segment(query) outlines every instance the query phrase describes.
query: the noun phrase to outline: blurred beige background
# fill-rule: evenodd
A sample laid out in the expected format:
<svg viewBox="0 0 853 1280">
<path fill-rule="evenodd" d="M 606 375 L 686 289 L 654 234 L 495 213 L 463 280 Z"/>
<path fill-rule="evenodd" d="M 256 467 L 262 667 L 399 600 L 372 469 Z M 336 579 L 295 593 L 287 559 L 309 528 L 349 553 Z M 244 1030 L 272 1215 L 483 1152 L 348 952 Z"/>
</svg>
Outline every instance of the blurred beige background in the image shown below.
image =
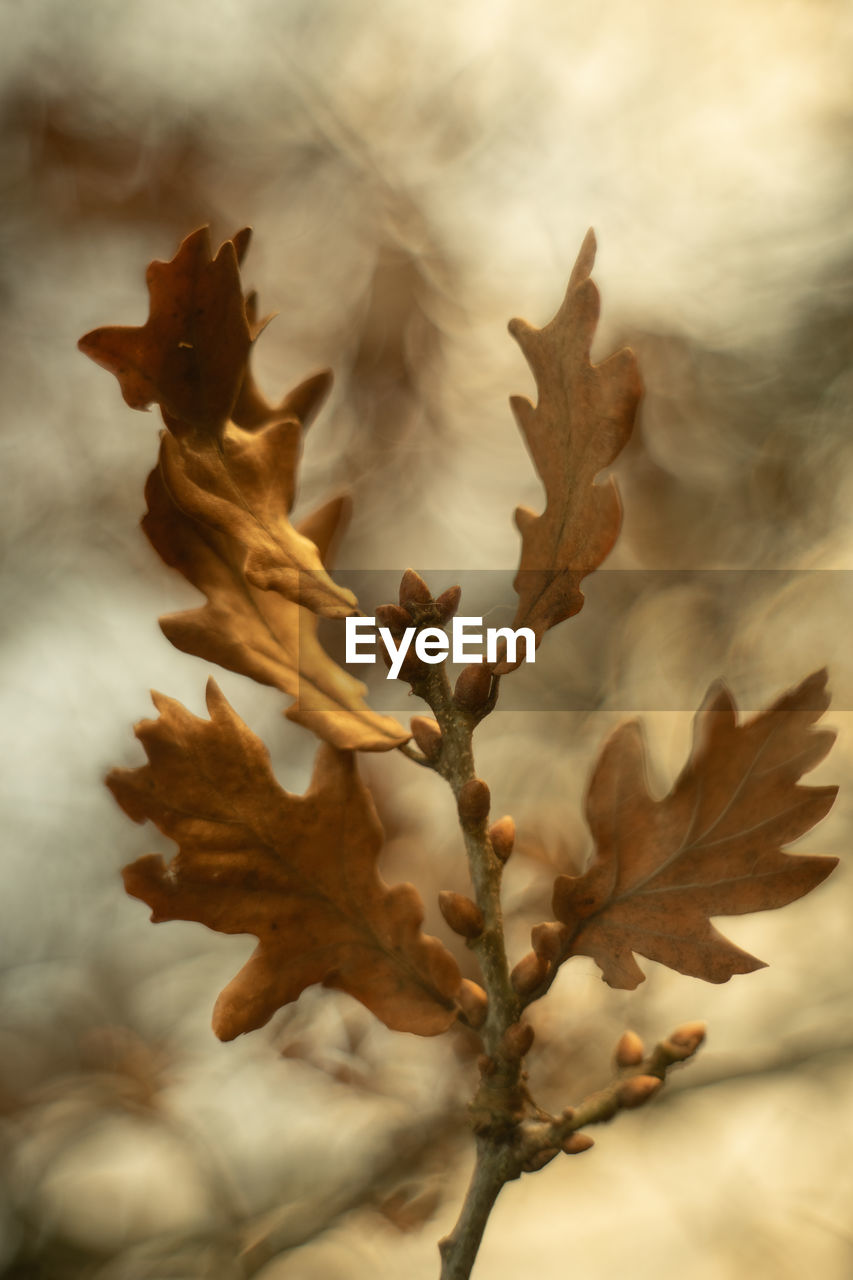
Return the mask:
<svg viewBox="0 0 853 1280">
<path fill-rule="evenodd" d="M 648 391 L 635 439 L 617 466 L 626 526 L 609 568 L 589 583 L 585 612 L 550 635 L 518 705 L 483 725 L 478 761 L 499 811 L 516 815 L 521 843 L 506 876 L 513 954 L 548 911 L 550 880 L 586 857 L 581 794 L 598 743 L 626 711 L 642 708 L 662 789 L 684 761 L 692 709 L 719 674 L 754 709 L 819 665 L 830 665 L 839 744 L 810 780 L 843 784 L 835 810 L 803 848 L 846 855 L 851 829 L 853 442 L 852 6 L 839 0 L 722 0 L 717 4 L 566 0 L 184 1 L 8 1 L 0 6 L 0 368 L 2 372 L 2 862 L 0 866 L 0 1274 L 48 1280 L 435 1278 L 437 1238 L 452 1224 L 469 1168 L 463 1109 L 474 1079 L 470 1044 L 392 1035 L 346 998 L 314 991 L 254 1036 L 223 1047 L 208 1028 L 213 999 L 253 946 L 186 923 L 151 927 L 144 907 L 122 895 L 120 865 L 164 844 L 123 819 L 100 782 L 109 765 L 140 763 L 129 726 L 149 713 L 152 686 L 202 711 L 205 665 L 169 649 L 155 618 L 193 601 L 193 592 L 158 563 L 136 527 L 159 421 L 127 410 L 114 381 L 75 352 L 76 337 L 96 325 L 145 320 L 144 267 L 204 221 L 220 239 L 249 222 L 256 232 L 244 275 L 278 317 L 260 342 L 255 364 L 270 395 L 328 364 L 337 388 L 306 444 L 300 510 L 346 485 L 356 510 L 339 562 L 353 570 L 419 568 L 438 592 L 464 570 L 511 570 L 518 555 L 511 510 L 542 495 L 505 401 L 533 389 L 505 325 L 512 314 L 543 325 L 555 311 L 586 227 L 596 227 L 603 306 L 600 355 L 627 341 L 638 351 Z M 556 1109 L 606 1080 L 612 1044 L 627 1025 L 655 1040 L 688 1018 L 710 1022 L 708 1047 L 649 1110 L 596 1132 L 597 1148 L 505 1189 L 474 1272 L 484 1280 L 689 1276 L 693 1280 L 844 1278 L 853 1273 L 851 887 L 843 866 L 825 887 L 788 910 L 723 925 L 771 967 L 718 990 L 654 967 L 638 993 L 611 993 L 584 960 L 569 967 L 540 1011 L 532 1085 Z M 466 888 L 449 802 L 440 784 L 400 758 L 365 761 L 390 836 L 383 874 L 420 884 L 432 930 L 447 938 L 434 901 L 439 887 Z M 288 790 L 305 786 L 314 742 L 282 718 L 280 696 L 216 672 L 238 711 L 267 740 Z"/>
</svg>

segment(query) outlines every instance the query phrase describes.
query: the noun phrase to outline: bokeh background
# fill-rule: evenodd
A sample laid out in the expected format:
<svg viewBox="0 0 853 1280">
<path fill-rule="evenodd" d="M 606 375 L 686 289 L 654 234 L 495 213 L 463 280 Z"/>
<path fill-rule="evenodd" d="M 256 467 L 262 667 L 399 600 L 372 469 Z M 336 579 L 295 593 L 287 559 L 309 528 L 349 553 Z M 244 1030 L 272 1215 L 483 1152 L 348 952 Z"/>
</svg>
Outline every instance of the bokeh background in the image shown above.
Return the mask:
<svg viewBox="0 0 853 1280">
<path fill-rule="evenodd" d="M 475 1076 L 470 1042 L 394 1036 L 346 997 L 314 990 L 256 1035 L 223 1047 L 208 1029 L 213 999 L 254 945 L 189 924 L 149 925 L 145 908 L 122 894 L 118 868 L 164 842 L 124 820 L 100 782 L 108 766 L 141 762 L 129 726 L 149 713 L 152 686 L 202 712 L 205 665 L 169 649 L 156 616 L 194 603 L 192 590 L 159 564 L 136 527 L 159 422 L 126 409 L 114 381 L 75 352 L 76 337 L 96 325 L 145 320 L 144 267 L 204 221 L 220 239 L 249 222 L 256 232 L 245 275 L 279 316 L 260 341 L 255 364 L 270 395 L 327 365 L 336 373 L 335 395 L 307 439 L 300 510 L 346 486 L 355 511 L 339 562 L 353 571 L 421 569 L 438 592 L 467 570 L 504 593 L 518 552 L 511 510 L 542 498 L 505 400 L 533 386 L 504 325 L 515 314 L 541 325 L 554 313 L 586 227 L 599 234 L 600 355 L 627 341 L 637 350 L 648 390 L 635 438 L 616 468 L 625 507 L 625 532 L 581 615 L 550 635 L 515 704 L 483 725 L 478 767 L 521 834 L 507 873 L 507 912 L 514 955 L 548 908 L 553 873 L 583 865 L 582 789 L 598 743 L 626 713 L 642 712 L 661 789 L 684 761 L 693 710 L 710 680 L 724 675 L 742 706 L 756 708 L 818 666 L 830 665 L 838 744 L 812 780 L 843 784 L 834 811 L 803 847 L 846 855 L 853 825 L 850 626 L 853 555 L 853 90 L 853 7 L 845 0 L 598 0 L 372 0 L 220 0 L 124 4 L 111 0 L 0 2 L 0 317 L 2 526 L 0 976 L 0 1274 L 24 1280 L 435 1278 L 435 1242 L 452 1224 L 469 1168 L 464 1109 Z M 537 1015 L 532 1084 L 545 1104 L 559 1109 L 607 1078 L 613 1042 L 627 1025 L 654 1041 L 688 1018 L 709 1021 L 709 1045 L 649 1109 L 596 1132 L 596 1149 L 505 1188 L 474 1272 L 484 1280 L 690 1276 L 692 1280 L 844 1278 L 853 1273 L 853 1019 L 850 873 L 843 867 L 821 890 L 782 913 L 725 922 L 726 932 L 772 965 L 717 989 L 646 964 L 648 980 L 636 994 L 610 992 L 583 959 L 568 968 Z M 399 757 L 366 760 L 388 835 L 385 878 L 415 880 L 427 901 L 429 927 L 449 941 L 434 904 L 439 887 L 466 888 L 450 803 L 439 782 Z M 235 707 L 268 742 L 285 787 L 303 789 L 314 742 L 282 717 L 279 695 L 217 672 Z"/>
</svg>

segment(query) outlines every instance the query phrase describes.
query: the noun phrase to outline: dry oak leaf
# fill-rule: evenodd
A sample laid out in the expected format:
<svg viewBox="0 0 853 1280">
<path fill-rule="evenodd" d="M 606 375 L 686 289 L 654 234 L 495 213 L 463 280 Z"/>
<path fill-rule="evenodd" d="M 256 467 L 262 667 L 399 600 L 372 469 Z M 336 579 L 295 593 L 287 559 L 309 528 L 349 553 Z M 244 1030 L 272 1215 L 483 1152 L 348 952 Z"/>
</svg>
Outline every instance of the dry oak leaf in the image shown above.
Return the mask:
<svg viewBox="0 0 853 1280">
<path fill-rule="evenodd" d="M 425 1035 L 441 1033 L 455 1020 L 460 975 L 455 960 L 439 941 L 422 933 L 423 905 L 413 885 L 386 886 L 375 867 L 383 835 L 371 796 L 358 777 L 354 754 L 321 744 L 310 786 L 303 796 L 287 794 L 274 779 L 267 750 L 235 713 L 212 680 L 206 691 L 210 721 L 196 717 L 174 700 L 153 694 L 160 718 L 136 726 L 150 763 L 134 770 L 113 769 L 106 782 L 123 809 L 134 821 L 152 820 L 180 849 L 168 867 L 159 855 L 143 856 L 124 870 L 126 892 L 150 905 L 154 922 L 175 919 L 198 921 L 225 934 L 253 933 L 260 942 L 251 959 L 218 997 L 213 1016 L 214 1031 L 224 1041 L 259 1027 L 312 983 L 338 988 L 357 998 L 390 1028 Z"/>
<path fill-rule="evenodd" d="M 150 474 L 146 487 L 147 511 L 141 525 L 157 553 L 208 598 L 205 606 L 160 618 L 160 627 L 176 648 L 278 689 L 298 700 L 285 714 L 340 749 L 375 751 L 394 749 L 411 736 L 393 717 L 377 714 L 365 702 L 366 687 L 327 655 L 317 637 L 317 615 L 278 594 L 253 587 L 242 574 L 242 548 L 226 535 L 192 519 L 174 504 L 158 467 Z M 299 532 L 316 544 L 324 562 L 328 564 L 330 549 L 349 512 L 347 500 L 339 497 L 318 510 L 299 526 Z"/>
<path fill-rule="evenodd" d="M 524 397 L 512 396 L 510 403 L 546 492 L 546 509 L 539 515 L 519 506 L 514 516 L 522 538 L 520 565 L 513 585 L 520 598 L 513 627 L 532 627 L 538 645 L 547 629 L 579 612 L 585 600 L 578 584 L 601 564 L 610 551 L 620 531 L 621 509 L 614 480 L 594 485 L 596 474 L 613 462 L 630 436 L 642 388 L 635 357 L 629 349 L 622 349 L 597 366 L 588 358 L 600 311 L 599 292 L 590 277 L 597 245 L 592 230 L 588 231 L 570 279 L 564 301 L 554 318 L 541 331 L 516 318 L 509 326 L 535 377 L 538 395 L 536 408 Z M 519 664 L 505 662 L 495 669 L 501 675 Z"/>
<path fill-rule="evenodd" d="M 252 342 L 239 275 L 239 264 L 249 236 L 246 230 L 224 243 L 212 258 L 208 227 L 202 227 L 187 236 L 170 262 L 153 261 L 145 274 L 150 296 L 149 318 L 142 327 L 108 326 L 94 330 L 79 340 L 79 349 L 117 377 L 127 405 L 142 410 L 157 402 L 179 435 L 191 431 L 214 439 L 224 428 L 240 392 Z"/>
<path fill-rule="evenodd" d="M 247 430 L 229 422 L 220 441 L 195 447 L 194 440 L 162 434 L 159 467 L 172 500 L 186 515 L 241 545 L 243 552 L 240 571 L 251 586 L 276 593 L 326 617 L 346 617 L 359 611 L 354 593 L 336 584 L 325 570 L 318 549 L 311 540 L 292 526 L 289 517 L 295 490 L 295 474 L 301 447 L 302 425 L 297 418 L 275 421 L 257 430 Z"/>
<path fill-rule="evenodd" d="M 735 702 L 721 681 L 711 687 L 695 720 L 691 756 L 668 796 L 655 801 L 647 788 L 643 739 L 637 722 L 625 723 L 606 743 L 589 784 L 585 811 L 597 849 L 593 863 L 580 877 L 560 876 L 555 883 L 553 909 L 562 926 L 562 957 L 579 954 L 593 957 L 610 986 L 632 990 L 645 978 L 632 953 L 636 952 L 682 973 L 718 983 L 765 966 L 714 929 L 709 918 L 777 908 L 800 898 L 824 880 L 837 864 L 837 858 L 783 853 L 782 847 L 805 833 L 829 812 L 838 788 L 798 786 L 798 779 L 821 761 L 835 740 L 833 732 L 811 728 L 829 704 L 824 670 L 807 678 L 754 718 L 738 724 Z"/>
<path fill-rule="evenodd" d="M 151 314 L 143 327 L 102 327 L 82 337 L 79 349 L 117 376 L 127 404 L 142 409 L 157 401 L 169 432 L 161 444 L 161 466 L 173 499 L 189 515 L 235 538 L 246 549 L 243 570 L 254 586 L 278 592 L 325 616 L 340 617 L 358 612 L 354 595 L 331 581 L 312 542 L 294 529 L 287 516 L 292 507 L 303 426 L 316 412 L 332 381 L 328 372 L 313 376 L 276 406 L 266 403 L 252 380 L 248 362 L 252 343 L 264 326 L 256 319 L 254 294 L 244 300 L 238 268 L 250 238 L 247 229 L 223 244 L 213 259 L 207 227 L 186 237 L 172 261 L 150 263 L 147 274 Z"/>
</svg>

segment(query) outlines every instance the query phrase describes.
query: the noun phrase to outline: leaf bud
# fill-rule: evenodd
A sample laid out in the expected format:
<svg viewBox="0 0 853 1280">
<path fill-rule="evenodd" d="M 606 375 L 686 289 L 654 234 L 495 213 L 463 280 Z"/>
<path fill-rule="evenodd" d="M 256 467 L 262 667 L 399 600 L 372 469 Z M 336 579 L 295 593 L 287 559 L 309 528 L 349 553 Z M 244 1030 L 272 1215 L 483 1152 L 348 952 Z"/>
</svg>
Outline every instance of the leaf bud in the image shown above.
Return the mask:
<svg viewBox="0 0 853 1280">
<path fill-rule="evenodd" d="M 434 760 L 439 754 L 442 744 L 442 736 L 440 728 L 435 720 L 427 717 L 413 716 L 410 723 L 413 738 L 425 757 L 429 760 Z"/>
<path fill-rule="evenodd" d="M 534 1028 L 528 1023 L 515 1022 L 509 1026 L 502 1037 L 501 1048 L 504 1056 L 509 1059 L 517 1061 L 523 1058 L 529 1052 L 534 1040 Z"/>
<path fill-rule="evenodd" d="M 490 806 L 490 794 L 488 786 L 482 779 L 474 778 L 467 781 L 462 787 L 457 798 L 457 805 L 459 817 L 463 827 L 475 827 L 485 820 L 488 814 Z"/>
<path fill-rule="evenodd" d="M 410 616 L 405 610 L 394 604 L 385 604 L 376 607 L 375 616 L 378 625 L 386 627 L 395 635 L 400 635 L 413 624 Z"/>
<path fill-rule="evenodd" d="M 484 920 L 481 910 L 469 897 L 449 890 L 442 890 L 438 896 L 439 907 L 445 920 L 453 931 L 468 939 L 476 939 L 482 934 L 484 927 Z"/>
<path fill-rule="evenodd" d="M 436 598 L 435 605 L 439 624 L 444 625 L 456 614 L 461 598 L 461 587 L 457 585 L 447 589 Z"/>
<path fill-rule="evenodd" d="M 531 932 L 531 939 L 534 951 L 542 958 L 549 962 L 559 961 L 562 955 L 564 939 L 568 931 L 565 926 L 555 921 L 551 921 L 535 926 Z"/>
<path fill-rule="evenodd" d="M 493 1058 L 485 1054 L 480 1054 L 477 1059 L 477 1065 L 480 1072 L 483 1077 L 489 1077 L 495 1073 L 497 1064 Z"/>
<path fill-rule="evenodd" d="M 564 1139 L 561 1145 L 563 1152 L 570 1155 L 579 1154 L 592 1148 L 594 1144 L 594 1140 L 586 1134 L 579 1132 L 574 1132 Z"/>
<path fill-rule="evenodd" d="M 520 996 L 526 996 L 532 993 L 546 978 L 549 967 L 548 962 L 532 951 L 521 959 L 512 971 L 510 977 L 513 988 Z"/>
<path fill-rule="evenodd" d="M 614 1056 L 617 1067 L 624 1069 L 640 1065 L 644 1057 L 644 1046 L 642 1041 L 636 1033 L 630 1030 L 626 1030 L 617 1043 Z"/>
<path fill-rule="evenodd" d="M 544 1148 L 527 1159 L 522 1167 L 524 1172 L 532 1173 L 537 1171 L 544 1167 L 559 1154 L 559 1148 Z"/>
<path fill-rule="evenodd" d="M 405 656 L 400 664 L 396 678 L 414 685 L 423 680 L 427 672 L 427 668 L 411 649 Z M 392 656 L 384 648 L 380 655 L 384 664 L 390 670 L 393 661 Z"/>
<path fill-rule="evenodd" d="M 505 815 L 490 827 L 488 833 L 494 853 L 500 861 L 505 863 L 512 853 L 515 837 L 515 823 L 511 816 Z"/>
<path fill-rule="evenodd" d="M 411 605 L 422 605 L 431 602 L 432 598 L 429 588 L 423 578 L 414 569 L 407 569 L 402 577 L 399 590 L 399 605 L 405 608 Z"/>
<path fill-rule="evenodd" d="M 471 713 L 477 713 L 485 707 L 490 695 L 492 684 L 492 672 L 490 667 L 480 663 L 474 663 L 464 668 L 457 679 L 454 690 L 454 700 L 460 708 Z"/>
<path fill-rule="evenodd" d="M 702 1022 L 692 1022 L 680 1026 L 673 1031 L 667 1040 L 663 1042 L 663 1047 L 669 1057 L 676 1061 L 682 1061 L 692 1056 L 704 1041 L 706 1036 L 706 1024 Z"/>
<path fill-rule="evenodd" d="M 417 656 L 411 649 L 403 659 L 398 677 L 413 685 L 422 681 L 428 673 L 429 669 Z"/>
<path fill-rule="evenodd" d="M 480 985 L 468 979 L 463 979 L 457 994 L 457 1000 L 470 1026 L 476 1030 L 483 1026 L 486 1020 L 488 1012 L 488 998 L 486 993 Z"/>
<path fill-rule="evenodd" d="M 618 1096 L 620 1106 L 627 1109 L 633 1109 L 643 1105 L 662 1088 L 663 1081 L 659 1077 L 647 1075 L 637 1075 L 625 1081 L 620 1088 Z"/>
</svg>

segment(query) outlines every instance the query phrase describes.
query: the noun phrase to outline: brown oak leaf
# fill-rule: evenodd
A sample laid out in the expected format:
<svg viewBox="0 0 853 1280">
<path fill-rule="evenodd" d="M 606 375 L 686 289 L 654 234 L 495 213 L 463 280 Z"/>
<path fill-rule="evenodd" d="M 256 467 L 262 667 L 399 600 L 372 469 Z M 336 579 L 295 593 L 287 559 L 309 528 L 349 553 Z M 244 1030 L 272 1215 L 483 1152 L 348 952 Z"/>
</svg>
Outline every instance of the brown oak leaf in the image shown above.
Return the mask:
<svg viewBox="0 0 853 1280">
<path fill-rule="evenodd" d="M 288 718 L 304 725 L 337 748 L 373 751 L 393 749 L 411 736 L 393 717 L 377 714 L 365 702 L 366 687 L 331 659 L 318 641 L 316 615 L 279 594 L 254 587 L 243 577 L 243 550 L 232 538 L 190 518 L 173 502 L 158 466 L 150 475 L 145 489 L 148 509 L 141 526 L 160 557 L 207 597 L 206 606 L 160 618 L 161 630 L 177 648 L 279 689 L 297 700 L 287 713 Z M 348 502 L 340 497 L 322 507 L 299 526 L 299 532 L 315 544 L 327 565 L 333 541 L 348 515 Z"/>
<path fill-rule="evenodd" d="M 358 612 L 354 595 L 331 580 L 312 541 L 294 529 L 289 519 L 303 427 L 317 411 L 332 381 L 327 372 L 304 381 L 276 407 L 265 400 L 255 386 L 248 363 L 252 344 L 266 323 L 257 319 L 254 293 L 244 299 L 238 268 L 250 239 L 248 230 L 241 231 L 212 257 L 207 227 L 186 237 L 172 261 L 151 263 L 147 274 L 151 314 L 143 327 L 102 327 L 82 337 L 79 349 L 117 376 L 126 402 L 136 409 L 159 403 L 168 432 L 162 440 L 160 465 L 173 500 L 191 517 L 233 538 L 244 547 L 243 571 L 252 585 L 279 593 L 324 616 L 341 617 Z"/>
<path fill-rule="evenodd" d="M 832 786 L 804 787 L 797 780 L 821 761 L 834 741 L 833 732 L 811 728 L 829 704 L 824 670 L 807 678 L 754 718 L 738 724 L 735 703 L 722 681 L 712 686 L 695 720 L 691 756 L 668 796 L 655 801 L 647 787 L 643 739 L 636 721 L 620 727 L 605 745 L 589 785 L 586 810 L 596 849 L 593 862 L 581 877 L 560 876 L 555 883 L 553 908 L 559 922 L 561 958 L 581 954 L 593 957 L 610 986 L 632 990 L 644 979 L 633 952 L 684 973 L 717 983 L 765 965 L 729 941 L 712 926 L 710 918 L 776 908 L 796 900 L 822 882 L 837 864 L 837 858 L 783 853 L 783 846 L 803 835 L 829 811 L 838 789 Z M 534 948 L 553 947 L 553 925 L 534 930 Z"/>
<path fill-rule="evenodd" d="M 513 396 L 510 403 L 546 492 L 546 508 L 540 516 L 521 506 L 514 513 L 522 539 L 520 565 L 514 584 L 519 600 L 513 628 L 532 627 L 538 645 L 547 629 L 579 612 L 585 600 L 578 584 L 604 561 L 617 538 L 621 520 L 621 509 L 615 483 L 593 484 L 596 474 L 613 462 L 630 436 L 641 393 L 641 384 L 635 357 L 629 349 L 620 350 L 598 366 L 590 363 L 590 350 L 600 311 L 599 293 L 590 276 L 597 248 L 592 230 L 584 240 L 561 307 L 550 323 L 540 330 L 516 318 L 509 327 L 527 359 L 536 382 L 538 397 L 536 408 L 525 397 Z M 518 663 L 505 662 L 496 668 L 498 675 L 514 668 Z"/>
<path fill-rule="evenodd" d="M 247 231 L 224 243 L 213 258 L 208 227 L 202 227 L 187 236 L 170 262 L 153 261 L 145 274 L 150 296 L 149 318 L 142 327 L 106 326 L 86 334 L 78 344 L 80 350 L 117 377 L 126 403 L 139 410 L 157 402 L 177 433 L 195 432 L 216 439 L 229 419 L 242 384 L 252 341 L 239 276 L 239 263 L 248 239 Z"/>
<path fill-rule="evenodd" d="M 310 786 L 303 796 L 287 794 L 275 780 L 266 748 L 233 711 L 213 681 L 208 682 L 209 721 L 195 716 L 174 700 L 153 694 L 160 719 L 143 722 L 135 729 L 150 761 L 141 768 L 112 770 L 106 782 L 122 807 L 134 821 L 152 820 L 179 848 L 168 867 L 160 855 L 143 856 L 124 870 L 126 890 L 152 907 L 152 920 L 194 920 L 223 933 L 256 935 L 259 947 L 219 997 L 212 1020 L 217 1036 L 226 1040 L 265 1024 L 280 1007 L 296 999 L 307 986 L 320 983 L 352 994 L 391 1028 L 429 1036 L 443 1031 L 455 1020 L 460 975 L 455 960 L 439 941 L 422 933 L 423 906 L 415 888 L 405 883 L 388 888 L 375 869 L 383 834 L 370 794 L 359 779 L 354 754 L 321 744 Z"/>
<path fill-rule="evenodd" d="M 326 617 L 346 617 L 359 611 L 354 593 L 336 584 L 326 572 L 315 544 L 292 526 L 289 516 L 295 490 L 295 474 L 301 446 L 302 424 L 296 419 L 284 419 L 250 431 L 229 422 L 218 445 L 195 447 L 192 440 L 163 433 L 159 466 L 173 502 L 187 515 L 240 544 L 243 549 L 241 571 L 249 584 L 265 591 L 272 590 Z"/>
</svg>

